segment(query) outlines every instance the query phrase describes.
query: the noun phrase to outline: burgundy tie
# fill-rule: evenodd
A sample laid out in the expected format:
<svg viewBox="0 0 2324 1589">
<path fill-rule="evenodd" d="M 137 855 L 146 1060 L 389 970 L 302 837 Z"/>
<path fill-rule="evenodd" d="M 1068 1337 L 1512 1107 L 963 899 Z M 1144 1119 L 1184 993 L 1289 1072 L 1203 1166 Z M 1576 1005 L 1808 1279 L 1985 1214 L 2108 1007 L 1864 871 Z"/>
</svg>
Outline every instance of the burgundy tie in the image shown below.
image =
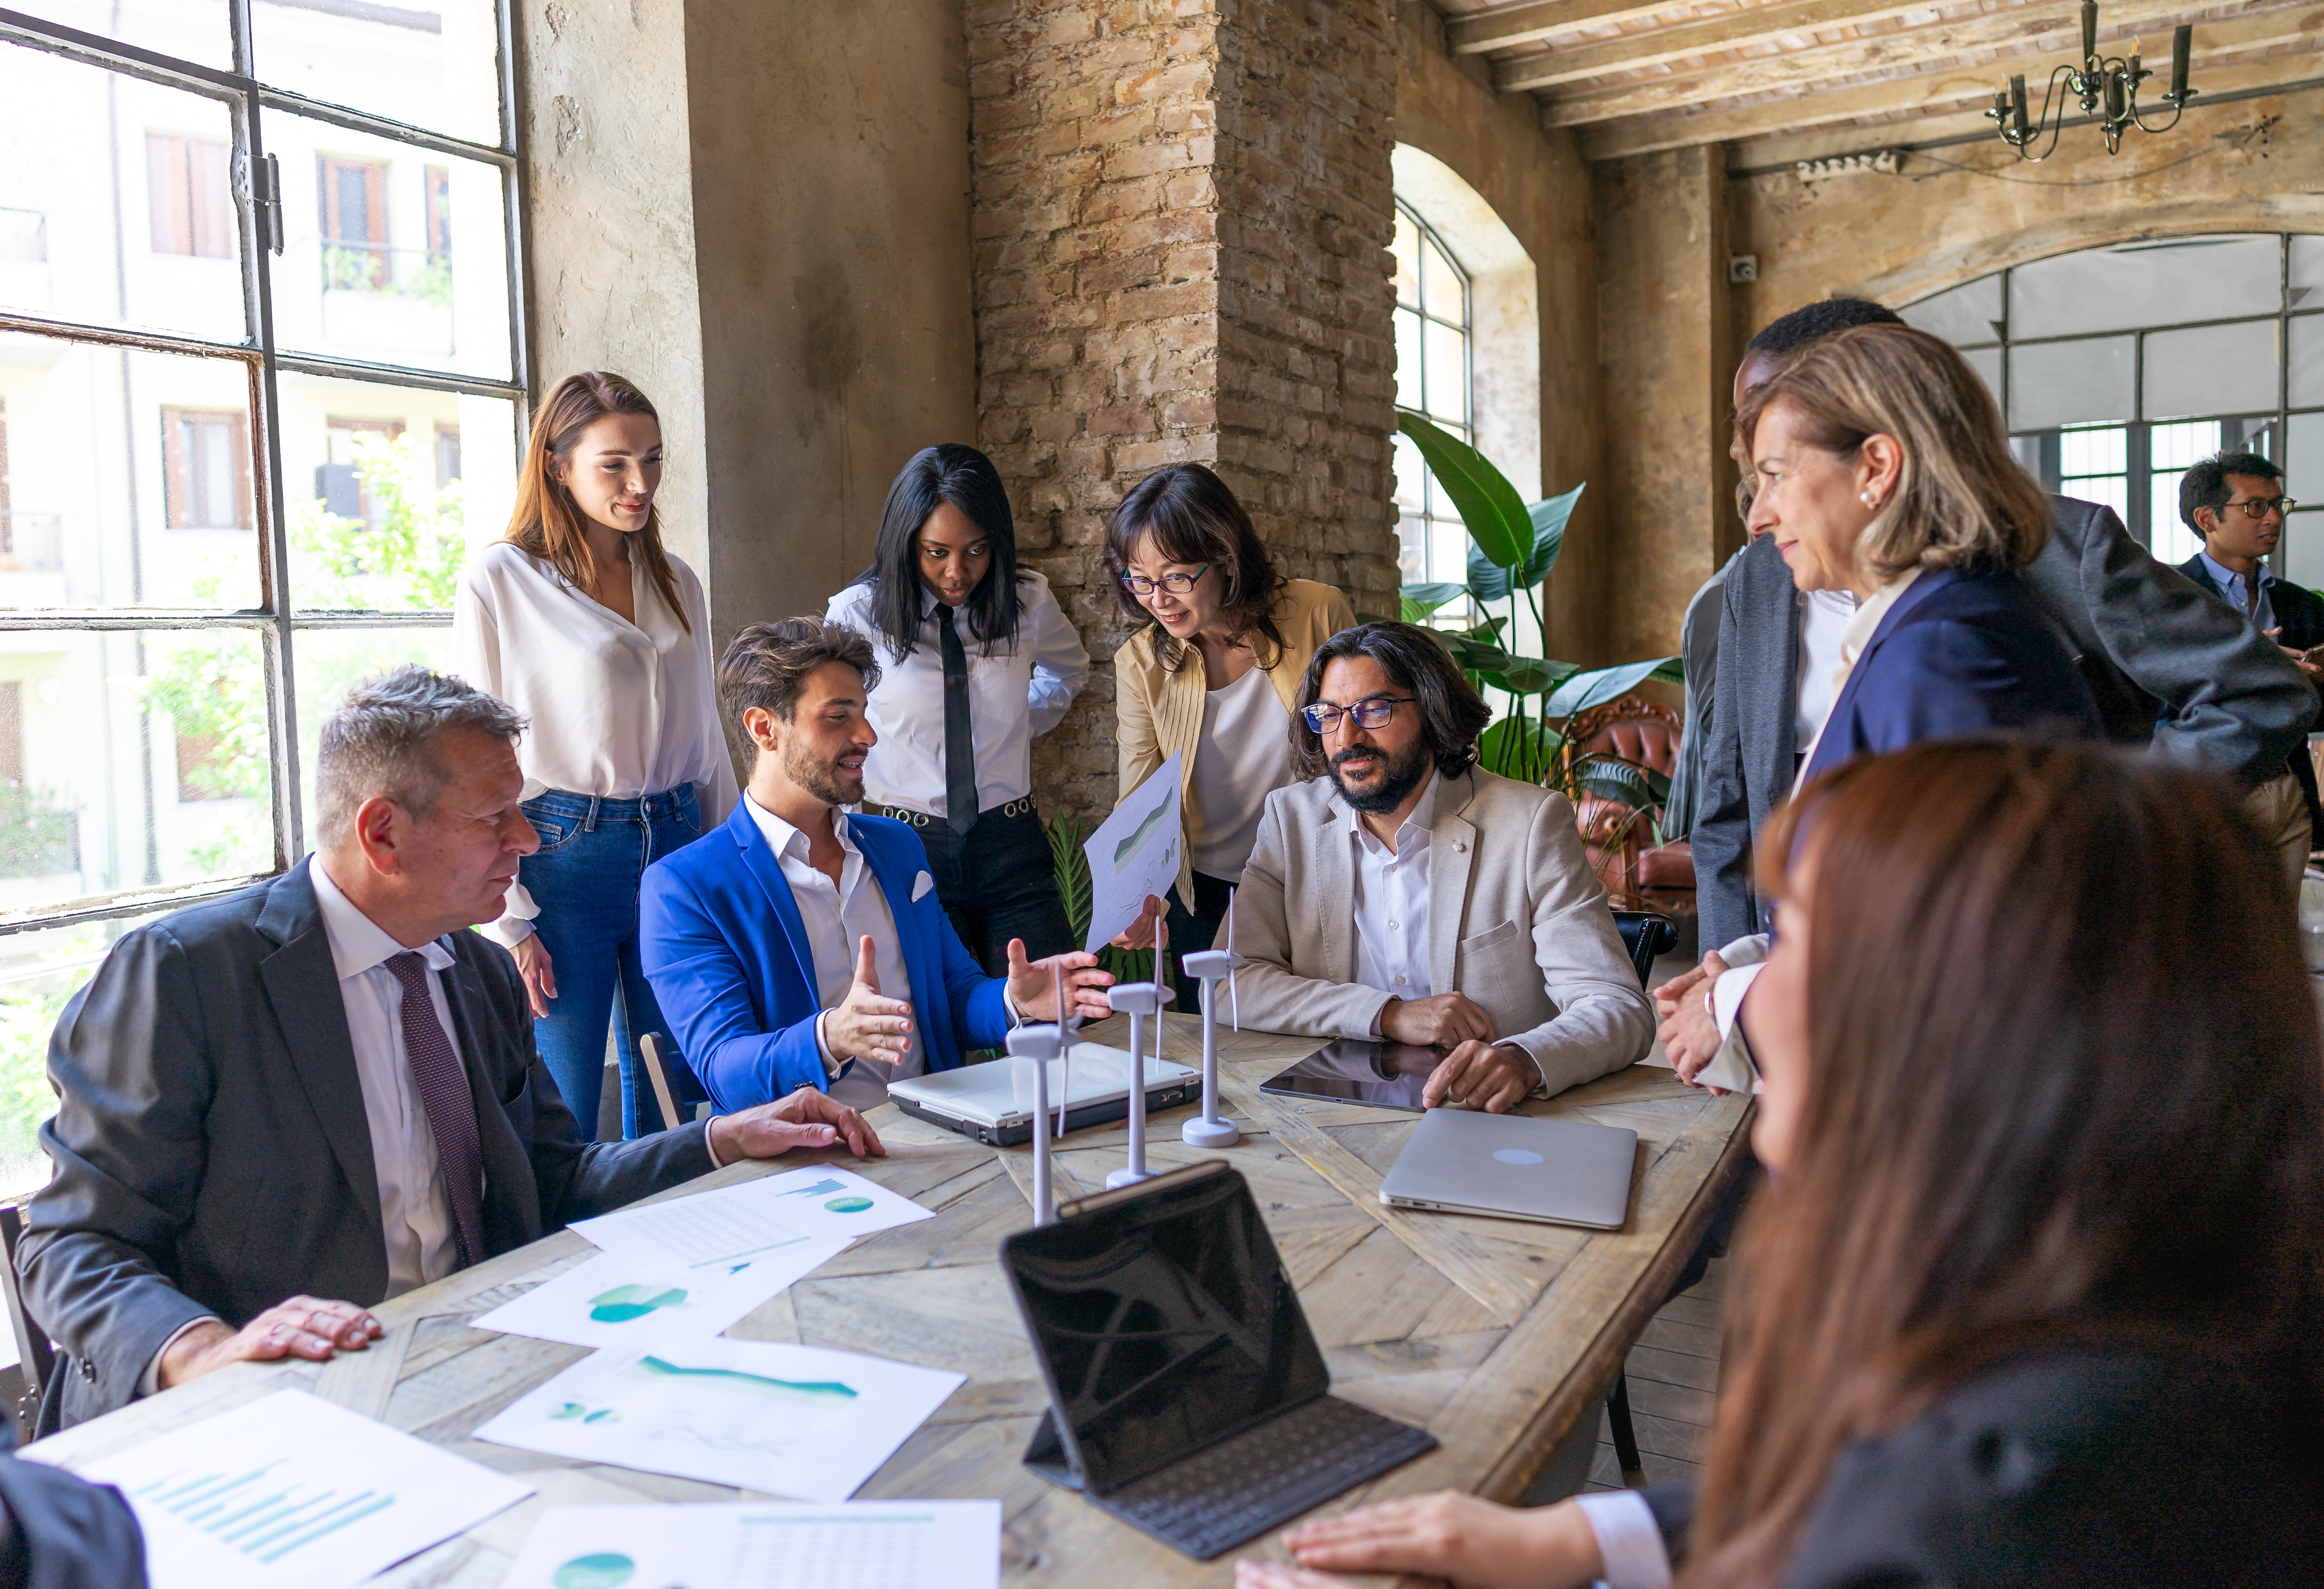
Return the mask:
<svg viewBox="0 0 2324 1589">
<path fill-rule="evenodd" d="M 414 951 L 392 956 L 385 963 L 402 987 L 400 1012 L 407 1059 L 431 1128 L 451 1211 L 460 1266 L 466 1268 L 484 1257 L 481 1210 L 482 1168 L 475 1110 L 466 1073 L 429 996 L 425 959 Z"/>
</svg>

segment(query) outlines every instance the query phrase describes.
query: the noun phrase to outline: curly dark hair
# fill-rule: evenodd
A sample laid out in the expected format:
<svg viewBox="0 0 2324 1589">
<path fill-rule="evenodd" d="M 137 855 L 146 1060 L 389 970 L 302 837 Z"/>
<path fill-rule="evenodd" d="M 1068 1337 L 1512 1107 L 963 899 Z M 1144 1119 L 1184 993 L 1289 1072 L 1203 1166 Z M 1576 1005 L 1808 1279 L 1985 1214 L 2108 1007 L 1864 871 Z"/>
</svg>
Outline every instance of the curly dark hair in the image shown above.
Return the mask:
<svg viewBox="0 0 2324 1589">
<path fill-rule="evenodd" d="M 746 627 L 734 636 L 719 657 L 716 684 L 724 726 L 734 754 L 746 769 L 754 763 L 759 749 L 743 726 L 743 712 L 751 707 L 763 708 L 786 722 L 791 721 L 805 681 L 817 667 L 837 661 L 861 672 L 867 691 L 876 686 L 881 675 L 872 641 L 856 630 L 809 615 Z"/>
<path fill-rule="evenodd" d="M 1439 774 L 1450 778 L 1467 773 L 1479 759 L 1479 739 L 1492 717 L 1491 710 L 1444 648 L 1427 629 L 1399 621 L 1374 620 L 1339 631 L 1316 650 L 1303 679 L 1290 722 L 1295 768 L 1302 779 L 1324 776 L 1329 765 L 1318 734 L 1308 725 L 1304 710 L 1317 700 L 1323 673 L 1333 661 L 1362 655 L 1379 664 L 1396 688 L 1414 696 L 1425 739 Z"/>
</svg>

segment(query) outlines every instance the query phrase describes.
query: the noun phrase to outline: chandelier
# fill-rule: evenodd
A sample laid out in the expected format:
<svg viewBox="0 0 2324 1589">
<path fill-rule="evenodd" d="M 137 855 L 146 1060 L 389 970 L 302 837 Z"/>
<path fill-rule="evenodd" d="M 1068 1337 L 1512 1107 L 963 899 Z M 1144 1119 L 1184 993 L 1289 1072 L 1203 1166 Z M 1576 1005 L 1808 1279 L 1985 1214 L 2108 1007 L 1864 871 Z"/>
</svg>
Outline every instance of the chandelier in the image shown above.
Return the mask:
<svg viewBox="0 0 2324 1589">
<path fill-rule="evenodd" d="M 2194 91 L 2187 87 L 2192 29 L 2189 24 L 2177 25 L 2172 35 L 2171 87 L 2161 98 L 2172 108 L 2170 122 L 2150 126 L 2139 114 L 2138 85 L 2155 74 L 2142 68 L 2138 42 L 2133 40 L 2127 59 L 2101 57 L 2098 51 L 2098 0 L 2082 0 L 2080 11 L 2081 64 L 2056 67 L 2046 87 L 2039 116 L 2030 116 L 2025 77 L 2015 74 L 1998 90 L 1987 117 L 1995 121 L 2000 136 L 2024 162 L 2039 161 L 2052 153 L 2067 117 L 2066 98 L 2078 98 L 2082 113 L 2098 120 L 2109 155 L 2117 152 L 2124 131 L 2134 125 L 2149 134 L 2167 132 L 2175 126 Z M 2038 153 L 2029 152 L 2047 130 L 2050 146 Z"/>
</svg>

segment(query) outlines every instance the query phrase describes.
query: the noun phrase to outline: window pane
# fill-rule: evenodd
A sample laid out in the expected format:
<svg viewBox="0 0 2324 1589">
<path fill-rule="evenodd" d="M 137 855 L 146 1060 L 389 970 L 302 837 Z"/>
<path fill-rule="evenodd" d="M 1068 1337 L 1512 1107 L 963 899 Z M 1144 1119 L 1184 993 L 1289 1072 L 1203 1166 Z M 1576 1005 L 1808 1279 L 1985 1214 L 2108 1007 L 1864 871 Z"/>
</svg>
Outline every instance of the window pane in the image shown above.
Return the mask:
<svg viewBox="0 0 2324 1589">
<path fill-rule="evenodd" d="M 230 120 L 223 103 L 12 45 L 0 48 L 0 308 L 81 323 L 145 327 L 231 343 L 244 340 L 246 326 L 239 265 L 238 222 L 230 188 Z"/>
<path fill-rule="evenodd" d="M 506 380 L 510 375 L 509 307 L 501 174 L 495 167 L 447 157 L 312 120 L 266 111 L 264 138 L 281 166 L 287 247 L 273 271 L 275 334 L 285 349 Z"/>
<path fill-rule="evenodd" d="M 2292 292 L 2292 308 L 2318 308 L 2324 301 L 2324 235 L 2295 234 L 2289 239 L 2288 277 Z"/>
<path fill-rule="evenodd" d="M 2177 476 L 2200 459 L 2218 452 L 2222 445 L 2219 424 L 2214 420 L 2153 426 L 2149 432 L 2150 470 L 2171 474 L 2175 493 Z M 2168 517 L 2176 518 L 2175 506 Z"/>
<path fill-rule="evenodd" d="M 2300 510 L 2290 515 L 2278 560 L 2284 577 L 2310 590 L 2324 588 L 2324 511 Z"/>
<path fill-rule="evenodd" d="M 2294 414 L 2289 418 L 2289 435 L 2284 464 L 2286 471 L 2285 492 L 2297 500 L 2324 508 L 2324 413 Z"/>
<path fill-rule="evenodd" d="M 2264 235 L 2187 239 L 2088 250 L 2015 268 L 2010 277 L 2010 333 L 2013 338 L 2058 335 L 2165 324 L 2197 317 L 2207 319 L 2275 312 L 2280 304 L 2278 238 Z"/>
<path fill-rule="evenodd" d="M 2002 350 L 1996 347 L 1970 350 L 1964 353 L 1963 357 L 1982 381 L 1997 406 L 2001 403 L 2003 360 Z"/>
<path fill-rule="evenodd" d="M 1425 565 L 1425 520 L 1407 515 L 1399 519 L 1398 530 L 1399 555 L 1398 561 L 1400 584 L 1425 583 L 1426 579 Z"/>
<path fill-rule="evenodd" d="M 365 0 L 360 5 L 321 4 L 314 0 L 258 0 L 253 6 L 253 36 L 257 76 L 271 86 L 490 145 L 501 143 L 497 80 L 497 32 L 493 0 Z"/>
<path fill-rule="evenodd" d="M 502 536 L 514 501 L 513 409 L 508 401 L 286 372 L 281 377 L 281 449 L 290 556 L 291 603 L 296 610 L 448 610 L 468 550 Z M 462 474 L 440 484 L 435 438 L 447 429 L 457 431 Z"/>
<path fill-rule="evenodd" d="M 1468 419 L 1468 389 L 1465 337 L 1459 330 L 1434 321 L 1427 321 L 1424 332 L 1429 412 L 1443 422 L 1464 427 Z"/>
<path fill-rule="evenodd" d="M 251 608 L 262 604 L 246 365 L 241 360 L 196 358 L 69 344 L 28 335 L 0 333 L 0 478 L 6 481 L 5 512 L 0 512 L 0 611 L 104 606 Z"/>
<path fill-rule="evenodd" d="M 2134 418 L 2132 399 L 2133 343 L 2128 336 L 2015 347 L 2011 351 L 2009 427 L 2016 430 L 2042 429 L 2081 422 L 2127 421 Z"/>
<path fill-rule="evenodd" d="M 22 918 L 85 897 L 144 886 L 189 885 L 264 871 L 272 855 L 264 684 L 258 638 L 248 629 L 183 631 L 11 631 L 0 637 L 0 762 L 15 772 L 0 785 L 0 915 Z"/>
<path fill-rule="evenodd" d="M 1408 515 L 1425 510 L 1426 482 L 1425 466 L 1416 445 L 1409 437 L 1398 433 L 1393 439 L 1393 459 L 1395 476 L 1395 500 L 1401 510 Z"/>
<path fill-rule="evenodd" d="M 2273 409 L 2277 397 L 2276 323 L 2268 319 L 2235 325 L 2152 333 L 2146 337 L 2143 372 L 2145 415 L 2152 419 Z"/>
<path fill-rule="evenodd" d="M 1395 270 L 1394 279 L 1397 299 L 1399 304 L 1417 306 L 1419 299 L 1419 270 L 1420 244 L 1418 229 L 1409 216 L 1400 209 L 1396 212 L 1392 249 Z"/>
<path fill-rule="evenodd" d="M 349 687 L 357 681 L 406 662 L 415 662 L 440 672 L 449 670 L 452 630 L 447 626 L 379 629 L 299 629 L 294 632 L 292 658 L 298 702 L 300 765 L 306 845 L 311 850 L 317 844 L 314 779 L 320 724 L 343 700 Z"/>
<path fill-rule="evenodd" d="M 1424 235 L 1422 280 L 1425 309 L 1428 315 L 1465 327 L 1468 322 L 1465 284 L 1458 270 L 1445 253 Z"/>
<path fill-rule="evenodd" d="M 2118 518 L 2127 522 L 2128 484 L 2126 476 L 2114 475 L 2079 478 L 2069 476 L 2061 479 L 2059 494 L 2085 501 L 2098 503 L 2112 509 Z"/>
<path fill-rule="evenodd" d="M 11 0 L 8 7 L 37 18 L 220 69 L 232 69 L 232 44 L 226 0 Z"/>
<path fill-rule="evenodd" d="M 2324 316 L 2311 315 L 2294 317 L 2288 322 L 2289 354 L 2288 396 L 2291 406 L 2324 405 Z"/>
<path fill-rule="evenodd" d="M 1396 400 L 1400 407 L 1425 411 L 1425 367 L 1421 350 L 1423 321 L 1416 311 L 1399 308 L 1393 313 L 1397 345 Z"/>
<path fill-rule="evenodd" d="M 2000 334 L 1996 324 L 2003 317 L 2002 276 L 1997 272 L 1909 305 L 1898 311 L 1908 324 L 1959 344 L 1997 341 Z"/>
<path fill-rule="evenodd" d="M 2124 473 L 2127 470 L 2126 432 L 2118 427 L 2064 431 L 2060 437 L 2060 474 L 2067 478 Z"/>
</svg>

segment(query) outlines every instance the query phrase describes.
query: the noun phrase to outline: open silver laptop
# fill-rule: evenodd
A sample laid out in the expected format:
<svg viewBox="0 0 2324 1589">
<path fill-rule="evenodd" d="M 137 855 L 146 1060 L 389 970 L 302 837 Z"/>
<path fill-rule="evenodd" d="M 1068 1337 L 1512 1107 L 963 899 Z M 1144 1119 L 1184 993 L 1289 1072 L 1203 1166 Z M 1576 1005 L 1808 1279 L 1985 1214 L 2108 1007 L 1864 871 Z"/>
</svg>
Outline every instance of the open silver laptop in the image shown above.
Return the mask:
<svg viewBox="0 0 2324 1589">
<path fill-rule="evenodd" d="M 1638 1139 L 1634 1131 L 1573 1121 L 1435 1107 L 1426 1112 L 1380 1187 L 1380 1200 L 1391 1206 L 1618 1230 L 1625 1224 Z"/>
<path fill-rule="evenodd" d="M 887 1095 L 903 1112 L 992 1145 L 1018 1145 L 1030 1141 L 1034 1085 L 1033 1061 L 1010 1057 L 890 1082 Z M 1090 1042 L 1073 1043 L 1069 1060 L 1049 1061 L 1048 1096 L 1052 1116 L 1065 1098 L 1067 1130 L 1125 1118 L 1128 1112 L 1130 1060 L 1127 1050 Z M 1144 1061 L 1148 1110 L 1170 1108 L 1200 1096 L 1200 1071 L 1149 1056 Z"/>
</svg>

